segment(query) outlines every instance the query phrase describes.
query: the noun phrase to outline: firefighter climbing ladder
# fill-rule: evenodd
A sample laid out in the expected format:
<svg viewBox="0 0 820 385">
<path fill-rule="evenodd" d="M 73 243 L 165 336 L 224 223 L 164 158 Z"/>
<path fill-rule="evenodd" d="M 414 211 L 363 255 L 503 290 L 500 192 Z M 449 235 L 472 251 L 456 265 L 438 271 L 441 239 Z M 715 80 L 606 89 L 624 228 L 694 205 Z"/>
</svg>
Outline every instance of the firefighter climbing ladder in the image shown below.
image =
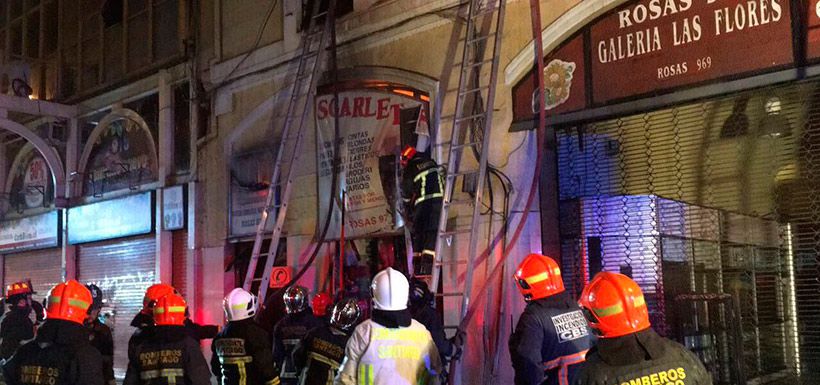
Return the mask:
<svg viewBox="0 0 820 385">
<path fill-rule="evenodd" d="M 260 303 L 264 302 L 281 236 L 292 188 L 293 170 L 300 155 L 306 123 L 311 115 L 311 108 L 324 57 L 329 49 L 335 49 L 335 43 L 332 38 L 335 25 L 336 0 L 328 0 L 327 12 L 320 9 L 322 0 L 313 0 L 309 25 L 303 32 L 301 53 L 295 78 L 293 82 L 285 115 L 281 117 L 284 124 L 274 166 L 270 185 L 267 192 L 266 204 L 257 227 L 253 249 L 243 286 L 245 290 L 251 290 L 253 282 L 260 281 L 258 296 Z M 273 229 L 269 248 L 263 274 L 260 279 L 255 279 L 264 235 L 271 212 L 276 212 L 277 217 Z M 290 153 L 285 166 L 284 178 L 280 180 L 283 164 L 283 154 Z M 279 203 L 275 206 L 275 195 L 284 181 Z M 323 28 L 318 28 L 318 19 L 325 18 Z"/>
<path fill-rule="evenodd" d="M 469 234 L 468 256 L 473 259 L 477 254 L 479 235 L 479 222 L 483 200 L 482 193 L 486 176 L 490 138 L 493 119 L 493 112 L 505 10 L 505 0 L 472 0 L 468 3 L 465 38 L 461 40 L 463 45 L 455 107 L 455 112 L 452 117 L 452 129 L 448 152 L 443 203 L 439 223 L 431 285 L 431 290 L 437 291 L 443 268 L 445 264 L 442 259 L 443 244 L 451 237 L 461 234 Z M 453 230 L 448 229 L 449 210 L 452 206 L 472 204 L 472 216 L 469 228 Z M 467 263 L 465 279 L 462 292 L 441 294 L 450 297 L 461 297 L 461 318 L 464 318 L 469 306 L 474 267 L 473 260 L 469 259 Z M 470 199 L 454 199 L 454 190 L 459 177 L 475 177 L 475 196 Z M 465 149 L 475 150 L 478 155 L 477 167 L 463 167 L 462 158 Z M 483 134 L 481 138 L 468 138 L 469 127 L 480 124 Z M 489 64 L 489 76 L 482 76 L 482 68 Z"/>
</svg>

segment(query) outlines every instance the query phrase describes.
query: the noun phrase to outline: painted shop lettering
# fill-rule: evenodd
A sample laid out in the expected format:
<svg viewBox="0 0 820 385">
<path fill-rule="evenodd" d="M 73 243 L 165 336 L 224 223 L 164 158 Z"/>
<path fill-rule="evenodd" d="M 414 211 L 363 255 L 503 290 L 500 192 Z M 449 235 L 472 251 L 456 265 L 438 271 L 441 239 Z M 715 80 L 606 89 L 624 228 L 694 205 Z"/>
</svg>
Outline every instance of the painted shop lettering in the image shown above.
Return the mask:
<svg viewBox="0 0 820 385">
<path fill-rule="evenodd" d="M 348 97 L 346 96 L 342 98 L 341 104 L 338 108 L 338 113 L 339 117 L 344 117 L 363 118 L 374 117 L 378 120 L 384 120 L 392 117 L 394 125 L 400 124 L 400 117 L 401 103 L 391 103 L 390 98 L 383 98 L 375 99 L 370 96 L 364 96 Z M 323 119 L 330 117 L 335 117 L 336 103 L 336 98 L 320 99 L 317 103 L 317 119 Z"/>
<path fill-rule="evenodd" d="M 633 7 L 618 12 L 619 20 L 619 26 L 621 29 L 630 27 L 636 24 L 640 24 L 648 20 L 654 20 L 681 12 L 687 11 L 692 5 L 692 0 L 651 0 L 646 4 L 638 4 Z"/>
<path fill-rule="evenodd" d="M 783 19 L 784 7 L 781 0 L 749 0 L 734 4 L 721 6 L 720 0 L 699 0 L 719 8 L 706 11 L 713 14 L 705 18 L 713 17 L 714 22 L 704 21 L 704 16 L 699 14 L 671 21 L 666 26 L 654 25 L 641 25 L 646 22 L 689 10 L 693 4 L 693 0 L 653 0 L 646 4 L 638 4 L 633 7 L 619 11 L 618 16 L 619 29 L 632 28 L 627 32 L 602 39 L 597 42 L 597 58 L 600 63 L 611 63 L 641 56 L 660 51 L 667 47 L 679 47 L 701 41 L 704 35 L 710 32 L 716 37 L 778 22 Z M 677 65 L 658 68 L 658 78 L 662 79 L 685 74 L 688 70 L 685 62 Z"/>
<path fill-rule="evenodd" d="M 731 7 L 725 7 L 714 11 L 715 21 L 715 36 L 742 30 L 780 21 L 783 14 L 783 9 L 778 0 L 750 0 Z M 717 0 L 708 0 L 709 5 Z"/>
</svg>

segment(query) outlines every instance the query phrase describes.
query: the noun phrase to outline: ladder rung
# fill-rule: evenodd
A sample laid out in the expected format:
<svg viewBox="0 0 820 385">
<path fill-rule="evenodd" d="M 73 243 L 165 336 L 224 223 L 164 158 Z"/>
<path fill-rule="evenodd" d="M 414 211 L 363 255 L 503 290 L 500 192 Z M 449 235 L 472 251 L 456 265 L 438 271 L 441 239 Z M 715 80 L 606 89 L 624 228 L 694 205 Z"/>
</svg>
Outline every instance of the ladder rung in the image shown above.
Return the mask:
<svg viewBox="0 0 820 385">
<path fill-rule="evenodd" d="M 489 8 L 478 12 L 474 14 L 470 17 L 474 19 L 485 16 L 485 15 L 497 12 L 499 9 L 496 5 L 495 7 Z"/>
<path fill-rule="evenodd" d="M 434 266 L 441 266 L 456 265 L 460 265 L 467 264 L 467 260 L 456 260 L 454 261 L 449 261 L 435 262 Z"/>
<path fill-rule="evenodd" d="M 440 237 L 448 237 L 454 235 L 470 233 L 472 229 L 458 229 L 456 230 L 446 231 L 439 234 Z"/>
<path fill-rule="evenodd" d="M 468 94 L 477 92 L 489 89 L 489 86 L 480 86 L 475 88 L 463 91 L 460 91 L 460 95 L 468 95 Z"/>
<path fill-rule="evenodd" d="M 466 116 L 456 119 L 456 123 L 460 123 L 465 121 L 474 120 L 481 117 L 485 117 L 487 113 L 481 112 L 483 113 L 474 114 Z"/>
<path fill-rule="evenodd" d="M 455 145 L 451 146 L 451 149 L 461 149 L 467 147 L 471 147 L 476 146 L 480 144 L 482 144 L 483 143 L 479 141 L 475 141 L 473 142 L 469 142 L 457 145 Z"/>
<path fill-rule="evenodd" d="M 496 59 L 488 59 L 484 60 L 468 64 L 462 67 L 465 69 L 469 69 L 481 66 L 485 64 L 492 63 Z"/>
<path fill-rule="evenodd" d="M 327 15 L 327 11 L 323 11 L 325 12 L 321 12 L 313 16 L 312 15 L 312 19 L 317 19 L 322 17 L 326 15 Z"/>
<path fill-rule="evenodd" d="M 491 32 L 486 35 L 470 39 L 467 39 L 466 42 L 468 44 L 472 44 L 478 42 L 487 40 L 493 37 L 498 33 L 496 32 Z"/>
<path fill-rule="evenodd" d="M 445 202 L 443 203 L 448 206 L 455 205 L 470 205 L 474 204 L 474 200 L 472 199 L 462 199 L 458 200 L 454 200 Z"/>
<path fill-rule="evenodd" d="M 461 171 L 449 173 L 447 175 L 448 178 L 455 178 L 459 176 L 464 176 L 468 175 L 477 174 L 479 173 L 479 170 L 475 169 L 471 170 Z"/>
<path fill-rule="evenodd" d="M 458 297 L 463 296 L 463 293 L 461 292 L 456 292 L 452 293 L 437 293 L 436 296 L 439 297 Z"/>
</svg>

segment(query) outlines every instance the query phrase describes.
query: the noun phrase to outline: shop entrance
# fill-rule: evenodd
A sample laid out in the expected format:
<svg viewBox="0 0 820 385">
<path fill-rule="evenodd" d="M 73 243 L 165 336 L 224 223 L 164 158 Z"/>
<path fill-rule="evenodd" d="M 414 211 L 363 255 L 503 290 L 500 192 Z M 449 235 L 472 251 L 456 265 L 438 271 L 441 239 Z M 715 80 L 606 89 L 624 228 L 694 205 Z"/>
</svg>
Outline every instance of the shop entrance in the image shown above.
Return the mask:
<svg viewBox="0 0 820 385">
<path fill-rule="evenodd" d="M 715 377 L 716 383 L 733 383 L 734 365 L 739 365 L 747 380 L 770 383 L 789 378 L 813 379 L 820 371 L 820 235 L 820 81 L 815 80 L 767 88 L 595 122 L 563 126 L 556 130 L 562 259 L 567 288 L 577 296 L 586 281 L 599 271 L 615 271 L 631 275 L 645 290 L 653 324 L 659 332 L 677 340 L 697 352 Z M 732 301 L 680 300 L 695 293 L 728 294 Z M 740 328 L 740 344 L 734 344 L 731 330 Z"/>
</svg>

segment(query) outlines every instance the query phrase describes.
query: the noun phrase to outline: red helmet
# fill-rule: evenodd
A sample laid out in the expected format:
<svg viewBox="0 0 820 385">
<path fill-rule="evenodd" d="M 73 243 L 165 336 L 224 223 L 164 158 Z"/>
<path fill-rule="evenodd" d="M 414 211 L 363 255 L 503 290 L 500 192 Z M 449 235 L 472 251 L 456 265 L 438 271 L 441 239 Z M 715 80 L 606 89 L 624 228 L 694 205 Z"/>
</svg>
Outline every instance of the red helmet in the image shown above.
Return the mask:
<svg viewBox="0 0 820 385">
<path fill-rule="evenodd" d="M 548 297 L 565 291 L 559 266 L 553 259 L 543 255 L 537 254 L 530 254 L 522 261 L 514 275 L 518 287 L 527 302 Z"/>
<path fill-rule="evenodd" d="M 170 285 L 162 283 L 158 283 L 151 286 L 146 290 L 143 300 L 143 307 L 141 311 L 145 314 L 152 314 L 152 309 L 154 306 L 155 301 L 164 296 L 170 294 L 178 294 L 178 291 Z"/>
<path fill-rule="evenodd" d="M 603 338 L 612 338 L 635 333 L 647 329 L 651 326 L 646 303 L 642 291 L 636 282 L 624 275 L 610 272 L 601 272 L 584 288 L 579 302 L 592 328 Z"/>
<path fill-rule="evenodd" d="M 155 301 L 155 305 L 153 309 L 154 320 L 156 325 L 170 325 L 183 326 L 186 318 L 185 313 L 187 304 L 183 297 L 175 293 L 171 293 L 164 296 Z"/>
<path fill-rule="evenodd" d="M 402 167 L 406 167 L 410 160 L 411 159 L 416 155 L 417 151 L 414 147 L 408 145 L 404 149 L 401 154 L 401 160 L 400 158 L 401 165 Z"/>
<path fill-rule="evenodd" d="M 69 281 L 58 284 L 52 288 L 48 295 L 47 311 L 47 319 L 59 319 L 82 324 L 86 318 L 87 312 L 93 300 L 90 291 L 82 284 L 75 280 L 69 280 Z"/>
<path fill-rule="evenodd" d="M 6 290 L 6 299 L 16 295 L 20 295 L 31 294 L 33 293 L 30 283 L 27 281 L 23 281 L 19 282 L 16 282 L 12 284 L 7 285 Z"/>
<path fill-rule="evenodd" d="M 329 294 L 323 292 L 315 295 L 312 301 L 312 306 L 313 314 L 318 317 L 324 317 L 327 313 L 328 309 L 332 304 L 332 300 Z"/>
</svg>

